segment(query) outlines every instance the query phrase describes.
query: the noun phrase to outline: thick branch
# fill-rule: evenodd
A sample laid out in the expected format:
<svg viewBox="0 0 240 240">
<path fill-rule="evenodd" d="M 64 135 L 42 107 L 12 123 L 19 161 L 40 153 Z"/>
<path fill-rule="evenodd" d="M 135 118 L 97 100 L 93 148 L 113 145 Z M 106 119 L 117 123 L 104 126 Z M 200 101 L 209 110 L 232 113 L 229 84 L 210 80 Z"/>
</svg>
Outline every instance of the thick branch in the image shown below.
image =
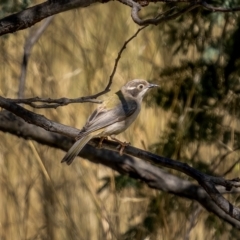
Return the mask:
<svg viewBox="0 0 240 240">
<path fill-rule="evenodd" d="M 42 115 L 34 113 L 14 103 L 12 103 L 8 101 L 4 98 L 0 96 L 0 107 L 4 108 L 6 109 L 25 120 L 27 122 L 43 128 L 44 129 L 48 131 L 59 133 L 63 134 L 67 136 L 73 136 L 78 130 L 72 128 L 65 125 L 54 122 L 49 120 Z"/>
<path fill-rule="evenodd" d="M 124 150 L 124 154 L 136 157 L 150 162 L 155 164 L 180 171 L 197 180 L 200 185 L 207 191 L 209 195 L 213 200 L 221 209 L 232 217 L 240 221 L 240 209 L 234 206 L 223 197 L 216 188 L 215 185 L 223 185 L 228 191 L 234 187 L 239 187 L 239 179 L 230 180 L 228 181 L 220 177 L 215 177 L 209 176 L 195 169 L 184 163 L 172 160 L 164 157 L 158 156 L 149 152 L 145 151 L 132 147 L 126 147 Z M 71 128 L 54 122 L 47 119 L 43 116 L 33 113 L 13 103 L 9 103 L 7 100 L 0 96 L 0 106 L 12 112 L 26 121 L 30 123 L 41 127 L 47 130 L 64 134 L 69 136 L 76 137 L 78 130 L 70 131 Z M 117 149 L 118 143 L 109 141 L 107 141 L 102 144 L 103 148 L 109 149 L 113 151 L 118 151 Z M 100 141 L 91 141 L 96 147 Z"/>
<path fill-rule="evenodd" d="M 132 8 L 131 14 L 133 21 L 139 25 L 157 24 L 174 19 L 198 7 L 201 7 L 207 10 L 216 12 L 229 12 L 240 11 L 240 5 L 232 8 L 218 7 L 213 6 L 202 0 L 148 0 L 146 1 L 120 0 L 118 1 Z M 75 8 L 82 7 L 80 8 L 86 7 L 94 3 L 100 2 L 105 3 L 110 0 L 70 0 L 66 1 L 62 0 L 63 1 L 48 1 L 43 3 L 24 10 L 15 14 L 6 17 L 0 20 L 0 36 L 5 34 L 10 33 L 27 28 L 42 20 L 43 19 L 61 12 L 67 11 Z M 150 18 L 144 20 L 140 18 L 138 14 L 142 7 L 143 6 L 147 6 L 149 2 L 159 2 L 180 4 L 185 3 L 185 7 L 180 9 L 174 8 L 175 12 L 173 13 L 172 9 L 166 12 L 164 12 L 155 17 Z"/>
<path fill-rule="evenodd" d="M 49 1 L 33 6 L 15 14 L 13 14 L 4 18 L 0 20 L 0 36 L 9 33 L 11 33 L 30 27 L 43 19 L 61 12 L 68 11 L 68 10 L 80 7 L 86 7 L 94 3 L 99 2 L 96 0 L 70 0 L 66 1 Z"/>
<path fill-rule="evenodd" d="M 96 149 L 88 144 L 79 155 L 95 163 L 100 163 L 117 171 L 120 173 L 125 174 L 133 178 L 139 179 L 146 183 L 149 187 L 171 193 L 175 195 L 199 202 L 206 210 L 212 212 L 223 220 L 229 223 L 236 228 L 240 229 L 240 222 L 234 219 L 224 212 L 215 204 L 204 190 L 200 186 L 167 173 L 160 169 L 140 159 L 136 159 L 127 155 L 121 156 L 118 153 L 104 149 Z M 7 111 L 2 111 L 0 114 L 0 130 L 4 132 L 9 132 L 19 137 L 26 139 L 32 139 L 42 144 L 50 146 L 67 151 L 73 142 L 74 141 L 59 134 L 49 132 L 39 127 L 26 123 L 20 118 Z M 218 189 L 222 193 L 227 192 L 222 187 Z M 74 131 L 78 132 L 75 128 Z"/>
</svg>

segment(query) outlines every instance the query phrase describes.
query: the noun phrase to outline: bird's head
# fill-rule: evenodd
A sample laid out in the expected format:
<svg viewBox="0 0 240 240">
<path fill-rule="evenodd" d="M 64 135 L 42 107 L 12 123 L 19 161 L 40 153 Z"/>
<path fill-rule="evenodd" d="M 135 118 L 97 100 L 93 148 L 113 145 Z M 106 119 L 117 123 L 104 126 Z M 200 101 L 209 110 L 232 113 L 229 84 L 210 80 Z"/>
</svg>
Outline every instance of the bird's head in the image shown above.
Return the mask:
<svg viewBox="0 0 240 240">
<path fill-rule="evenodd" d="M 135 79 L 128 82 L 122 87 L 122 91 L 139 100 L 143 100 L 142 99 L 147 92 L 150 88 L 158 87 L 158 85 L 149 83 L 145 80 L 141 79 Z"/>
</svg>

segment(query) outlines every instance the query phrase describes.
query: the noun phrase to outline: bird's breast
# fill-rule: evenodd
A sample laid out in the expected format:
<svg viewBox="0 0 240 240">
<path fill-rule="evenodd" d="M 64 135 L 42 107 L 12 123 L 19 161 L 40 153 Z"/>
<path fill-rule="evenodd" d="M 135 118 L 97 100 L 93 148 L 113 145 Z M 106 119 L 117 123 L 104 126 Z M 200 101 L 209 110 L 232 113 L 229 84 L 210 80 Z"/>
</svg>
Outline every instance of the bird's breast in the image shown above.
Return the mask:
<svg viewBox="0 0 240 240">
<path fill-rule="evenodd" d="M 140 111 L 140 107 L 138 108 L 137 108 L 135 112 L 131 115 L 127 117 L 123 120 L 115 123 L 106 127 L 103 134 L 106 135 L 116 135 L 124 131 L 134 122 L 138 115 Z"/>
</svg>

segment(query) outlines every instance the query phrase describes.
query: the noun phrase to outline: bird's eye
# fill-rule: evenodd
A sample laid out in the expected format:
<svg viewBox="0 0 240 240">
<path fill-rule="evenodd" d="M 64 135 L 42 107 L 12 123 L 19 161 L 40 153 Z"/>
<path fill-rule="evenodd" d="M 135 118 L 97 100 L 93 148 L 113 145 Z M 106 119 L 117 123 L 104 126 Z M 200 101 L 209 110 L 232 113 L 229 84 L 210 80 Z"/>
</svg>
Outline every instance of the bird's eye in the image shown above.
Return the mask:
<svg viewBox="0 0 240 240">
<path fill-rule="evenodd" d="M 143 89 L 144 86 L 141 84 L 137 87 L 140 89 Z"/>
</svg>

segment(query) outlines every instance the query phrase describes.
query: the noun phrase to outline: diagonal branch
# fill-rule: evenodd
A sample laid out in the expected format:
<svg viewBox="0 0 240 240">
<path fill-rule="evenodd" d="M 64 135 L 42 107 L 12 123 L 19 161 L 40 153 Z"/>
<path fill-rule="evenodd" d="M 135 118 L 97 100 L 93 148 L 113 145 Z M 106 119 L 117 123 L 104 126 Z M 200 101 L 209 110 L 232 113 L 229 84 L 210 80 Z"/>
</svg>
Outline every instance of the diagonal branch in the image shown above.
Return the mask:
<svg viewBox="0 0 240 240">
<path fill-rule="evenodd" d="M 136 1 L 130 0 L 117 0 L 120 2 L 132 8 L 131 14 L 133 21 L 139 25 L 146 25 L 151 24 L 155 25 L 166 21 L 174 19 L 181 15 L 190 11 L 198 7 L 201 7 L 207 10 L 217 12 L 224 12 L 222 13 L 240 11 L 240 6 L 229 8 L 221 7 L 215 7 L 209 4 L 203 0 L 143 0 L 145 1 L 137 0 Z M 109 0 L 69 0 L 67 1 L 48 1 L 34 6 L 26 9 L 22 11 L 8 16 L 0 20 L 0 36 L 8 33 L 12 33 L 30 27 L 43 19 L 56 14 L 73 9 L 78 8 L 88 7 L 94 3 L 105 3 L 111 1 Z M 147 5 L 152 2 L 158 2 L 180 4 L 184 3 L 189 5 L 177 12 L 170 15 L 171 10 L 161 14 L 154 18 L 143 20 L 140 18 L 138 14 L 142 7 Z"/>
<path fill-rule="evenodd" d="M 106 86 L 105 90 L 110 88 L 114 76 L 120 59 L 123 52 L 126 48 L 129 42 L 130 42 L 135 38 L 136 38 L 139 33 L 145 28 L 148 26 L 144 26 L 144 27 L 139 28 L 129 39 L 125 41 L 122 47 L 118 53 L 118 55 L 116 59 L 115 58 L 115 62 L 113 70 L 110 76 L 108 85 Z"/>
<path fill-rule="evenodd" d="M 132 12 L 131 13 L 133 21 L 139 25 L 157 24 L 177 18 L 177 17 L 194 9 L 194 8 L 201 7 L 207 10 L 217 12 L 231 12 L 240 11 L 240 6 L 230 8 L 220 7 L 216 7 L 209 4 L 203 0 L 149 0 L 145 1 L 121 0 L 117 0 L 120 2 L 132 8 Z M 105 3 L 111 0 L 99 0 L 101 1 L 93 0 L 66 0 L 62 1 L 48 1 L 34 6 L 26 9 L 22 11 L 8 16 L 0 20 L 0 36 L 8 33 L 12 33 L 26 28 L 30 27 L 43 19 L 56 14 L 73 9 L 87 7 L 94 3 Z M 162 13 L 155 18 L 152 18 L 144 20 L 141 19 L 138 14 L 142 7 L 142 6 L 146 7 L 151 2 L 157 2 L 170 3 L 181 4 L 183 3 L 190 4 L 181 10 L 173 14 L 169 15 L 169 11 Z"/>
<path fill-rule="evenodd" d="M 10 102 L 6 99 L 0 96 L 0 107 L 4 108 L 20 117 L 29 123 L 41 127 L 46 130 L 49 131 L 53 132 L 60 133 L 67 136 L 73 136 L 76 131 L 76 128 L 75 130 L 71 127 L 51 121 L 42 115 L 34 113 L 14 103 Z"/>
<path fill-rule="evenodd" d="M 216 204 L 219 207 L 226 213 L 240 222 L 240 209 L 233 205 L 223 197 L 217 189 L 216 185 L 224 186 L 227 191 L 228 191 L 235 187 L 236 188 L 240 187 L 240 179 L 226 180 L 221 177 L 216 177 L 210 176 L 199 171 L 189 166 L 188 164 L 177 161 L 156 155 L 152 153 L 143 150 L 128 146 L 124 150 L 124 154 L 139 158 L 146 161 L 150 162 L 156 165 L 165 167 L 177 170 L 184 173 L 189 176 L 198 181 L 199 184 L 204 188 L 211 198 Z M 37 114 L 25 109 L 17 104 L 8 102 L 4 97 L 0 97 L 0 106 L 4 108 L 25 120 L 27 122 L 41 127 L 48 131 L 55 132 L 69 136 L 74 137 L 78 134 L 78 130 L 63 125 L 49 120 L 43 116 Z M 102 144 L 103 148 L 108 149 L 112 151 L 117 151 L 118 143 L 111 141 L 104 141 Z M 99 145 L 99 140 L 92 140 L 91 143 L 95 146 Z"/>
<path fill-rule="evenodd" d="M 133 21 L 139 25 L 143 25 L 150 24 L 157 25 L 163 22 L 175 19 L 180 16 L 200 6 L 200 4 L 198 3 L 193 3 L 177 12 L 172 14 L 169 14 L 171 11 L 175 9 L 175 7 L 167 11 L 160 14 L 156 17 L 151 19 L 141 20 L 139 16 L 138 17 L 138 13 L 141 9 L 141 5 L 137 3 L 133 2 L 133 0 L 121 0 L 119 1 L 130 3 L 132 10 L 131 14 Z"/>
<path fill-rule="evenodd" d="M 8 33 L 12 33 L 32 26 L 43 19 L 56 14 L 73 9 L 80 7 L 86 7 L 94 3 L 99 2 L 96 0 L 69 0 L 67 1 L 47 1 L 43 3 L 31 7 L 19 12 L 6 17 L 0 20 L 0 36 Z"/>
<path fill-rule="evenodd" d="M 116 60 L 115 58 L 115 63 L 107 85 L 104 90 L 96 94 L 88 96 L 76 98 L 75 99 L 63 98 L 56 99 L 46 98 L 41 98 L 37 97 L 25 99 L 5 99 L 10 102 L 15 103 L 22 103 L 30 106 L 36 108 L 56 108 L 60 106 L 64 106 L 73 103 L 80 103 L 89 102 L 96 103 L 100 103 L 103 101 L 95 99 L 104 94 L 105 94 L 110 91 L 110 88 L 113 81 L 113 78 L 117 69 L 118 64 L 120 60 L 121 56 L 123 52 L 126 48 L 129 43 L 145 28 L 147 27 L 147 25 L 140 28 L 127 40 L 126 40 L 118 53 Z M 26 64 L 23 72 L 25 73 L 26 69 Z M 46 103 L 44 104 L 39 104 L 41 103 Z M 27 53 L 29 54 L 28 50 Z M 22 89 L 21 92 L 23 91 Z"/>
<path fill-rule="evenodd" d="M 127 0 L 118 0 L 122 3 L 132 8 L 131 14 L 133 21 L 139 25 L 146 25 L 150 24 L 157 25 L 163 22 L 164 22 L 175 19 L 180 16 L 188 12 L 189 12 L 198 7 L 202 7 L 207 10 L 209 10 L 215 12 L 224 12 L 222 13 L 240 11 L 240 6 L 230 8 L 220 7 L 215 7 L 202 0 L 157 0 L 159 1 L 152 0 L 148 0 L 147 3 L 152 2 L 157 3 L 155 2 L 173 3 L 177 4 L 178 3 L 187 3 L 188 5 L 180 10 L 172 14 L 171 13 L 173 9 L 176 9 L 176 7 L 173 8 L 165 12 L 164 12 L 157 16 L 158 17 L 143 20 L 139 17 L 138 13 L 142 8 L 141 1 Z M 148 4 L 144 5 L 142 6 L 147 6 Z"/>
<path fill-rule="evenodd" d="M 156 167 L 145 161 L 131 157 L 126 155 L 122 156 L 115 152 L 104 149 L 99 149 L 97 150 L 88 143 L 81 152 L 80 156 L 85 158 L 94 163 L 102 164 L 122 174 L 124 174 L 136 179 L 139 179 L 148 185 L 149 187 L 173 194 L 190 200 L 194 200 L 201 204 L 207 211 L 212 212 L 221 219 L 227 222 L 237 229 L 240 229 L 240 222 L 232 218 L 221 210 L 211 199 L 205 191 L 199 186 L 188 181 L 175 176 L 166 172 L 161 169 Z M 67 151 L 73 142 L 72 140 L 59 134 L 47 131 L 42 128 L 26 123 L 22 119 L 7 111 L 2 111 L 0 114 L 0 131 L 4 132 L 8 132 L 18 137 L 25 139 L 32 139 L 44 145 Z M 226 190 L 219 187 L 219 191 L 223 194 L 225 194 Z M 236 192 L 232 192 L 233 195 Z"/>
<path fill-rule="evenodd" d="M 199 184 L 204 188 L 211 198 L 216 204 L 219 207 L 226 213 L 232 217 L 240 221 L 240 209 L 236 207 L 220 194 L 216 187 L 217 185 L 224 186 L 226 190 L 230 190 L 233 188 L 240 188 L 240 178 L 230 180 L 226 180 L 222 177 L 218 177 L 210 176 L 199 171 L 189 166 L 188 164 L 177 161 L 171 159 L 156 155 L 152 153 L 128 146 L 125 148 L 123 153 L 125 154 L 145 160 L 159 166 L 167 167 L 168 168 L 177 170 L 189 176 L 198 181 Z M 111 142 L 107 141 L 108 142 L 102 144 L 102 147 L 109 150 L 116 151 L 117 144 L 115 142 Z M 91 142 L 95 142 L 94 146 L 98 146 L 98 141 L 95 140 Z"/>
<path fill-rule="evenodd" d="M 141 31 L 148 26 L 147 25 L 140 28 L 127 40 L 126 40 L 118 53 L 118 55 L 116 59 L 115 58 L 115 63 L 111 74 L 109 78 L 109 81 L 105 89 L 102 91 L 94 95 L 88 96 L 91 98 L 96 98 L 110 91 L 110 87 L 112 83 L 113 79 L 114 76 L 120 59 L 123 52 L 126 48 L 129 42 L 130 42 L 135 38 L 136 38 L 140 31 Z"/>
</svg>

